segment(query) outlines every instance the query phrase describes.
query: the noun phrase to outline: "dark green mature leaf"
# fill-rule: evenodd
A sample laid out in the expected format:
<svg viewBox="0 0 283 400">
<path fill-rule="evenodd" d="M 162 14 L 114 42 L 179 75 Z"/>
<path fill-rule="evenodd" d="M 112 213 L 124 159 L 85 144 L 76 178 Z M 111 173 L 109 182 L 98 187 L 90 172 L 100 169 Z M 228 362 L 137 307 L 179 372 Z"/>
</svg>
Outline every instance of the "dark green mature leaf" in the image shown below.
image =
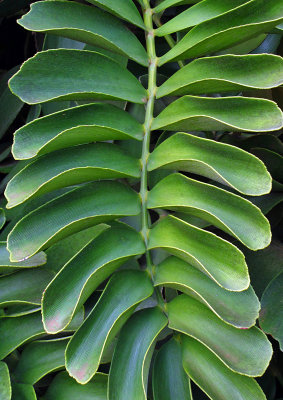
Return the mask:
<svg viewBox="0 0 283 400">
<path fill-rule="evenodd" d="M 211 233 L 193 226 L 173 216 L 168 216 L 162 219 L 150 230 L 148 249 L 161 248 L 172 254 L 177 256 L 205 273 L 219 285 L 229 290 L 236 291 L 241 291 L 245 289 L 249 286 L 249 279 L 247 267 L 243 255 L 235 246 Z"/>
<path fill-rule="evenodd" d="M 46 32 L 66 37 L 90 44 L 95 45 L 126 55 L 130 58 L 145 66 L 148 64 L 146 51 L 134 34 L 130 31 L 116 18 L 96 8 L 74 2 L 64 1 L 41 1 L 31 5 L 31 11 L 25 15 L 18 21 L 20 25 L 29 30 L 39 32 Z"/>
<path fill-rule="evenodd" d="M 40 118 L 22 127 L 16 131 L 14 138 L 14 143 L 12 148 L 13 154 L 16 159 L 24 159 L 51 152 L 60 149 L 76 145 L 95 141 L 116 140 L 131 139 L 142 140 L 143 134 L 143 127 L 128 113 L 118 108 L 108 104 L 96 103 L 68 109 L 45 117 Z"/>
<path fill-rule="evenodd" d="M 140 165 L 138 160 L 130 156 L 121 150 L 118 146 L 108 143 L 96 143 L 73 147 L 68 149 L 59 150 L 43 156 L 33 161 L 25 167 L 9 181 L 4 194 L 8 201 L 6 208 L 12 208 L 33 197 L 61 188 L 95 180 L 130 177 L 138 178 L 140 175 Z M 52 163 L 55 158 L 57 163 Z"/>
<path fill-rule="evenodd" d="M 127 100 L 138 103 L 143 103 L 143 100 L 146 96 L 146 92 L 138 80 L 126 69 L 111 59 L 105 56 L 95 52 L 81 50 L 63 49 L 57 49 L 40 52 L 25 62 L 18 73 L 11 78 L 9 84 L 11 90 L 26 103 L 31 104 L 35 104 L 53 100 L 93 100 L 120 99 Z"/>
<path fill-rule="evenodd" d="M 198 2 L 195 6 L 193 6 L 187 9 L 173 18 L 163 25 L 156 30 L 156 36 L 162 36 L 167 35 L 182 30 L 186 29 L 199 24 L 205 21 L 209 20 L 246 3 L 249 0 L 206 0 Z"/>
<path fill-rule="evenodd" d="M 22 260 L 19 262 L 11 262 L 9 253 L 7 249 L 7 243 L 5 242 L 0 242 L 0 272 L 3 273 L 10 273 L 22 268 L 31 268 L 40 266 L 46 263 L 46 256 L 44 252 L 41 252 L 35 255 L 31 258 L 28 260 Z"/>
<path fill-rule="evenodd" d="M 114 0 L 116 1 L 108 0 L 87 0 L 88 2 L 96 5 L 108 11 L 113 14 L 118 16 L 133 24 L 134 24 L 144 29 L 144 24 L 141 17 L 132 0 Z"/>
<path fill-rule="evenodd" d="M 133 312 L 138 304 L 152 294 L 153 290 L 152 284 L 147 273 L 142 271 L 129 271 L 121 271 L 113 275 L 95 307 L 79 329 L 75 333 L 67 346 L 66 353 L 66 367 L 70 375 L 76 379 L 79 383 L 85 384 L 91 379 L 98 369 L 104 348 L 108 346 Z"/>
<path fill-rule="evenodd" d="M 68 400 L 72 399 L 85 400 L 107 400 L 107 386 L 108 376 L 104 374 L 100 373 L 96 374 L 92 381 L 85 385 L 80 385 L 65 372 L 62 372 L 57 375 L 49 386 L 47 391 L 44 397 L 44 400 Z"/>
<path fill-rule="evenodd" d="M 190 130 L 201 131 L 233 131 L 262 132 L 279 130 L 283 125 L 282 111 L 277 106 L 274 102 L 264 99 L 237 97 L 212 98 L 206 97 L 184 96 L 172 103 L 155 118 L 152 125 L 152 130 L 163 129 L 173 131 L 182 130 L 186 131 Z"/>
<path fill-rule="evenodd" d="M 148 208 L 156 208 L 167 209 L 175 211 L 182 211 L 193 215 L 208 221 L 214 225 L 235 237 L 251 249 L 256 250 L 267 247 L 271 240 L 271 233 L 269 223 L 259 209 L 251 203 L 241 197 L 208 184 L 199 182 L 179 174 L 171 174 L 159 182 L 150 192 L 148 198 Z"/>
<path fill-rule="evenodd" d="M 279 56 L 268 54 L 254 54 L 241 56 L 233 55 L 225 55 L 221 56 L 200 58 L 193 61 L 178 71 L 157 89 L 157 98 L 169 95 L 204 94 L 260 89 L 268 89 L 273 87 L 280 86 L 283 82 L 283 59 Z"/>
<path fill-rule="evenodd" d="M 4 362 L 1 361 L 0 364 L 0 396 L 1 400 L 10 400 L 11 398 L 11 384 L 10 379 L 9 370 L 7 366 Z"/>
<path fill-rule="evenodd" d="M 3 359 L 15 349 L 29 340 L 46 335 L 43 326 L 40 311 L 36 311 L 25 315 L 13 317 L 2 317 L 0 320 L 0 333 L 1 337 L 0 348 L 0 358 Z M 73 331 L 77 329 L 81 324 L 83 319 L 83 310 L 81 309 L 74 317 L 71 323 L 68 327 L 66 331 Z M 10 333 L 13 332 L 13 335 Z"/>
<path fill-rule="evenodd" d="M 5 213 L 3 209 L 1 207 L 0 210 L 0 229 L 3 227 L 6 221 Z"/>
<path fill-rule="evenodd" d="M 251 286 L 246 290 L 239 292 L 228 291 L 222 288 L 218 285 L 205 274 L 201 272 L 189 264 L 173 256 L 171 256 L 159 264 L 156 269 L 154 282 L 155 286 L 162 286 L 174 288 L 197 299 L 209 307 L 217 316 L 233 326 L 240 328 L 248 328 L 254 325 L 259 314 L 260 304 Z"/>
<path fill-rule="evenodd" d="M 70 338 L 61 338 L 59 339 L 49 340 L 33 341 L 26 346 L 21 354 L 19 361 L 14 372 L 15 377 L 18 382 L 34 385 L 38 381 L 44 376 L 49 373 L 64 367 L 65 363 L 65 348 Z"/>
<path fill-rule="evenodd" d="M 262 296 L 261 301 L 262 309 L 261 307 L 259 322 L 261 327 L 266 333 L 271 334 L 274 338 L 278 340 L 280 345 L 281 350 L 283 351 L 283 297 L 282 292 L 283 278 L 283 274 L 282 272 L 272 280 L 267 287 L 264 292 Z"/>
<path fill-rule="evenodd" d="M 264 194 L 269 193 L 271 189 L 271 177 L 263 163 L 257 158 L 245 151 L 233 146 L 211 140 L 198 137 L 184 133 L 177 133 L 160 144 L 151 154 L 149 158 L 148 165 L 149 171 L 160 168 L 188 171 L 197 174 L 202 175 L 226 185 L 230 186 L 240 192 L 245 194 L 258 196 Z"/>
<path fill-rule="evenodd" d="M 182 365 L 182 353 L 180 344 L 173 337 L 171 340 L 164 344 L 158 352 L 155 358 L 153 368 L 153 376 L 152 380 L 154 400 L 191 400 L 192 398 L 190 384 Z"/>
<path fill-rule="evenodd" d="M 260 387 L 255 380 L 249 377 L 238 374 L 232 371 L 228 368 L 210 351 L 203 345 L 194 339 L 184 335 L 182 337 L 183 361 L 183 365 L 185 370 L 192 380 L 213 400 L 220 400 L 224 399 L 235 400 L 241 399 L 250 400 L 266 400 L 266 398 Z"/>
<path fill-rule="evenodd" d="M 23 106 L 23 102 L 13 95 L 9 89 L 8 85 L 8 81 L 13 74 L 18 70 L 18 67 L 15 67 L 3 75 L 2 76 L 0 82 L 0 118 L 1 122 L 0 129 L 0 138 L 5 134 L 7 129 L 11 124 L 14 120 L 20 111 Z M 1 14 L 1 7 L 0 12 Z"/>
<path fill-rule="evenodd" d="M 11 260 L 19 261 L 31 256 L 43 248 L 46 248 L 58 241 L 71 234 L 94 225 L 128 215 L 138 215 L 140 212 L 140 201 L 137 193 L 130 188 L 121 183 L 113 181 L 101 181 L 81 186 L 69 192 L 50 201 L 24 217 L 23 219 L 18 222 L 9 235 L 8 240 L 8 248 L 11 254 Z"/>
<path fill-rule="evenodd" d="M 262 148 L 253 148 L 251 151 L 259 158 L 264 162 L 273 178 L 273 190 L 278 191 L 283 191 L 283 174 L 282 170 L 283 166 L 283 156 L 275 152 L 268 149 Z"/>
<path fill-rule="evenodd" d="M 210 20 L 202 22 L 187 33 L 183 39 L 179 42 L 175 46 L 159 59 L 160 66 L 169 61 L 173 61 L 179 59 L 184 59 L 193 58 L 204 55 L 214 53 L 220 50 L 230 47 L 247 40 L 261 33 L 270 31 L 283 20 L 282 10 L 283 0 L 270 0 L 267 2 L 264 0 L 252 0 L 241 6 L 228 12 L 218 16 Z"/>
<path fill-rule="evenodd" d="M 34 389 L 32 385 L 17 383 L 15 381 L 12 385 L 13 400 L 37 400 L 36 394 Z"/>
<path fill-rule="evenodd" d="M 156 338 L 161 331 L 167 324 L 167 319 L 158 307 L 139 311 L 132 316 L 123 328 L 119 336 L 118 342 L 115 349 L 111 365 L 109 377 L 109 400 L 147 400 L 147 385 L 149 368 Z"/>
<path fill-rule="evenodd" d="M 50 333 L 55 333 L 65 328 L 70 321 L 74 313 L 95 289 L 110 275 L 121 265 L 134 256 L 144 253 L 145 247 L 141 235 L 133 229 L 124 224 L 120 224 L 107 230 L 91 242 L 84 249 L 68 262 L 47 287 L 42 299 L 43 321 L 46 331 Z"/>
<path fill-rule="evenodd" d="M 245 329 L 239 329 L 227 324 L 219 318 L 205 305 L 189 296 L 183 294 L 172 300 L 168 305 L 168 311 L 169 327 L 175 330 L 186 334 L 198 340 L 206 346 L 230 368 L 234 371 L 247 376 L 261 376 L 266 369 L 270 361 L 272 354 L 272 346 L 263 332 L 256 327 Z"/>
</svg>

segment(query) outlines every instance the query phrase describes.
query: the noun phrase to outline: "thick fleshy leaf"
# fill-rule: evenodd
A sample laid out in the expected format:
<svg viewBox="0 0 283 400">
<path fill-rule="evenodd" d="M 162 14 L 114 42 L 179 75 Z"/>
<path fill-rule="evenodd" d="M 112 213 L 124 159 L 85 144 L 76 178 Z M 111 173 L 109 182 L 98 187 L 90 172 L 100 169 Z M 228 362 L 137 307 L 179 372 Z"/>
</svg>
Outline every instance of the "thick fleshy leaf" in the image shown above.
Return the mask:
<svg viewBox="0 0 283 400">
<path fill-rule="evenodd" d="M 18 114 L 23 106 L 23 102 L 13 95 L 9 89 L 8 85 L 8 81 L 13 74 L 18 70 L 17 66 L 3 75 L 2 76 L 0 82 L 0 118 L 1 122 L 0 129 L 0 139 L 6 132 L 6 131 Z M 2 2 L 0 6 L 1 8 Z"/>
<path fill-rule="evenodd" d="M 31 5 L 31 11 L 20 19 L 18 23 L 26 29 L 33 31 L 49 33 L 67 37 L 73 39 L 93 45 L 95 45 L 126 55 L 130 58 L 145 66 L 148 64 L 146 51 L 133 33 L 129 30 L 116 18 L 96 8 L 74 2 L 64 1 L 43 1 Z"/>
<path fill-rule="evenodd" d="M 283 82 L 283 58 L 275 55 L 267 54 L 255 54 L 242 56 L 232 55 L 227 55 L 212 57 L 201 58 L 193 61 L 178 71 L 157 89 L 157 98 L 169 95 L 204 94 L 218 93 L 222 92 L 261 89 L 268 89 L 273 87 L 280 86 Z"/>
<path fill-rule="evenodd" d="M 98 141 L 131 139 L 142 140 L 143 134 L 143 127 L 128 113 L 120 109 L 109 104 L 95 103 L 96 104 L 85 105 L 69 109 L 37 119 L 17 130 L 14 137 L 14 143 L 12 148 L 13 156 L 17 159 L 25 159 L 75 145 Z"/>
<path fill-rule="evenodd" d="M 47 391 L 44 397 L 45 400 L 68 400 L 72 399 L 85 400 L 107 400 L 107 383 L 108 379 L 107 375 L 101 373 L 97 373 L 93 379 L 88 384 L 84 385 L 79 384 L 66 373 L 68 372 L 62 372 L 57 375 L 48 387 Z"/>
<path fill-rule="evenodd" d="M 272 354 L 272 346 L 262 331 L 256 327 L 245 329 L 239 329 L 227 324 L 220 319 L 205 305 L 191 297 L 184 294 L 172 300 L 168 305 L 168 311 L 169 327 L 173 329 L 193 337 L 205 345 L 230 368 L 234 371 L 247 376 L 261 376 L 264 372 L 269 364 Z"/>
<path fill-rule="evenodd" d="M 1 207 L 0 210 L 0 228 L 1 230 L 4 225 L 6 221 L 5 213 L 3 209 Z"/>
<path fill-rule="evenodd" d="M 246 290 L 239 292 L 228 291 L 222 288 L 218 285 L 205 274 L 201 272 L 189 264 L 171 255 L 157 266 L 154 282 L 155 286 L 162 286 L 174 288 L 186 294 L 194 297 L 209 307 L 217 316 L 233 326 L 240 328 L 248 328 L 254 325 L 258 317 L 260 306 L 259 300 L 251 286 Z"/>
<path fill-rule="evenodd" d="M 14 350 L 21 345 L 27 341 L 39 337 L 46 335 L 42 322 L 40 310 L 36 312 L 30 313 L 22 316 L 12 317 L 2 317 L 0 321 L 0 333 L 1 337 L 0 348 L 0 359 L 4 358 Z M 66 331 L 73 331 L 77 329 L 81 324 L 83 320 L 83 310 L 81 309 L 74 317 L 72 321 L 68 327 Z M 13 332 L 13 335 L 10 333 Z"/>
<path fill-rule="evenodd" d="M 160 58 L 159 65 L 162 65 L 167 62 L 182 59 L 194 58 L 200 56 L 213 53 L 245 41 L 261 33 L 267 32 L 271 30 L 282 21 L 283 17 L 282 12 L 283 0 L 270 0 L 267 2 L 264 0 L 252 0 L 241 6 L 207 21 L 202 22 L 187 33 L 183 39 L 164 55 Z M 258 11 L 260 8 L 260 14 Z"/>
<path fill-rule="evenodd" d="M 269 223 L 260 210 L 250 202 L 243 198 L 218 188 L 217 187 L 188 178 L 180 174 L 171 174 L 158 183 L 150 192 L 148 198 L 148 208 L 156 209 L 156 208 L 173 210 L 174 211 L 182 211 L 208 221 L 212 224 L 235 237 L 249 248 L 255 250 L 261 249 L 267 247 L 271 240 L 271 233 Z"/>
<path fill-rule="evenodd" d="M 232 244 L 207 231 L 198 228 L 172 216 L 168 216 L 160 220 L 150 231 L 148 249 L 161 248 L 172 254 L 177 256 L 205 273 L 219 285 L 229 290 L 236 291 L 240 291 L 246 289 L 249 285 L 249 278 L 247 268 L 243 254 Z"/>
<path fill-rule="evenodd" d="M 141 16 L 135 6 L 132 0 L 114 0 L 116 1 L 110 0 L 87 0 L 88 2 L 96 5 L 106 10 L 111 13 L 120 17 L 131 23 L 136 25 L 144 29 L 144 25 Z"/>
<path fill-rule="evenodd" d="M 283 191 L 283 174 L 282 170 L 283 166 L 283 156 L 275 152 L 268 149 L 262 148 L 254 148 L 250 151 L 262 160 L 268 169 L 273 179 L 273 190 L 278 191 Z"/>
<path fill-rule="evenodd" d="M 158 335 L 167 324 L 167 319 L 158 307 L 139 311 L 132 316 L 123 328 L 119 336 L 118 342 L 115 349 L 110 369 L 108 394 L 109 400 L 147 400 L 147 390 L 148 374 L 155 341 Z"/>
<path fill-rule="evenodd" d="M 207 139 L 202 138 L 184 133 L 177 133 L 167 139 L 158 146 L 149 157 L 148 166 L 149 171 L 159 168 L 187 171 L 207 177 L 229 186 L 244 194 L 258 196 L 264 194 L 269 193 L 271 189 L 271 177 L 263 163 L 259 159 L 247 152 L 233 146 Z"/>
<path fill-rule="evenodd" d="M 37 400 L 36 394 L 34 389 L 32 385 L 17 383 L 18 382 L 14 382 L 12 385 L 12 388 L 13 400 Z"/>
<path fill-rule="evenodd" d="M 170 20 L 155 31 L 157 36 L 164 36 L 182 30 L 187 29 L 191 27 L 199 24 L 205 21 L 209 20 L 246 3 L 249 0 L 205 0 L 199 2 L 194 6 L 187 9 Z"/>
<path fill-rule="evenodd" d="M 23 271 L 18 271 L 12 274 L 5 275 L 0 277 L 0 307 L 6 307 L 18 304 L 34 304 L 40 305 L 41 301 L 42 293 L 49 282 L 55 275 L 44 267 L 42 268 L 30 268 Z"/>
<path fill-rule="evenodd" d="M 15 378 L 19 382 L 33 385 L 43 377 L 49 373 L 64 367 L 65 363 L 65 349 L 68 342 L 69 338 L 60 338 L 60 339 L 36 341 L 32 342 L 26 346 L 20 356 L 19 361 L 14 372 Z"/>
<path fill-rule="evenodd" d="M 0 361 L 0 396 L 1 400 L 11 400 L 11 384 L 10 379 L 9 370 L 7 366 L 4 362 Z"/>
<path fill-rule="evenodd" d="M 70 321 L 74 313 L 85 301 L 92 292 L 113 272 L 130 258 L 144 253 L 145 249 L 143 241 L 140 233 L 124 224 L 120 224 L 107 230 L 98 237 L 92 241 L 80 252 L 65 265 L 63 269 L 59 272 L 48 286 L 43 295 L 42 303 L 43 321 L 46 331 L 50 333 L 55 333 L 64 329 Z"/>
<path fill-rule="evenodd" d="M 241 375 L 230 370 L 210 351 L 202 344 L 190 337 L 183 335 L 182 338 L 182 343 L 183 365 L 185 370 L 192 380 L 213 400 L 220 400 L 224 399 L 235 400 L 243 399 L 248 400 L 266 400 L 266 398 L 260 387 L 255 380 L 249 377 Z"/>
<path fill-rule="evenodd" d="M 283 352 L 283 297 L 282 292 L 283 278 L 283 274 L 282 272 L 271 281 L 265 290 L 262 296 L 261 301 L 261 307 L 259 322 L 262 329 L 267 333 L 272 335 L 275 339 L 279 341 L 280 347 Z"/>
<path fill-rule="evenodd" d="M 35 104 L 45 102 L 52 100 L 107 100 L 116 99 L 128 100 L 137 103 L 143 103 L 143 98 L 146 97 L 146 92 L 139 81 L 126 69 L 111 59 L 98 53 L 84 50 L 59 49 L 40 52 L 25 62 L 22 66 L 19 72 L 12 77 L 9 82 L 10 89 L 23 101 L 29 104 Z"/>
<path fill-rule="evenodd" d="M 166 9 L 167 8 L 174 6 L 177 6 L 187 4 L 193 4 L 198 2 L 201 0 L 162 0 L 154 9 L 155 12 L 158 13 Z"/>
<path fill-rule="evenodd" d="M 5 195 L 8 201 L 6 208 L 11 208 L 18 205 L 34 196 L 38 196 L 61 188 L 95 180 L 106 179 L 132 177 L 137 179 L 140 175 L 140 165 L 138 160 L 127 154 L 114 144 L 106 143 L 93 143 L 60 150 L 43 156 L 33 161 L 16 174 L 8 184 L 5 191 Z"/>
<path fill-rule="evenodd" d="M 119 272 L 112 277 L 109 282 L 95 307 L 87 318 L 71 339 L 66 349 L 66 367 L 70 376 L 74 377 L 79 383 L 85 384 L 91 379 L 98 369 L 104 348 L 108 346 L 134 311 L 137 305 L 152 294 L 153 290 L 153 286 L 147 273 L 143 271 L 132 271 L 128 270 Z"/>
<path fill-rule="evenodd" d="M 82 186 L 52 200 L 29 214 L 17 223 L 9 235 L 8 240 L 8 247 L 13 261 L 19 261 L 31 256 L 43 248 L 45 248 L 71 234 L 94 225 L 128 215 L 138 215 L 140 212 L 140 201 L 137 193 L 130 188 L 121 183 L 113 181 L 101 181 Z"/>
<path fill-rule="evenodd" d="M 154 400 L 191 400 L 192 398 L 190 384 L 182 365 L 182 353 L 180 344 L 173 338 L 163 345 L 157 354 L 154 361 L 152 383 Z"/>
<path fill-rule="evenodd" d="M 262 132 L 279 130 L 283 125 L 283 119 L 282 112 L 275 103 L 269 100 L 252 98 L 238 97 L 220 97 L 216 98 L 189 96 L 185 96 L 172 103 L 155 118 L 152 125 L 152 130 L 163 129 L 173 131 L 181 130 L 188 131 L 233 131 Z"/>
<path fill-rule="evenodd" d="M 35 255 L 31 258 L 28 260 L 23 260 L 20 262 L 11 262 L 9 253 L 7 249 L 7 243 L 5 242 L 0 242 L 0 273 L 10 273 L 22 268 L 31 268 L 40 266 L 46 263 L 46 256 L 44 252 L 41 252 Z"/>
</svg>

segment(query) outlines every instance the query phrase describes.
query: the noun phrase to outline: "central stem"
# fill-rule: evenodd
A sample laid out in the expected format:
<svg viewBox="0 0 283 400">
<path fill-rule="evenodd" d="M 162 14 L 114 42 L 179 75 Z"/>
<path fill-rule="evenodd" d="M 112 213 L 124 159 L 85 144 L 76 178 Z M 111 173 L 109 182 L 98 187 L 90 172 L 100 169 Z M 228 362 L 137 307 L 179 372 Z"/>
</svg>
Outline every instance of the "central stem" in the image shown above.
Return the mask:
<svg viewBox="0 0 283 400">
<path fill-rule="evenodd" d="M 148 75 L 148 94 L 147 98 L 145 119 L 144 126 L 144 135 L 141 160 L 142 164 L 140 193 L 142 205 L 142 230 L 141 230 L 145 243 L 147 249 L 148 245 L 148 238 L 150 221 L 150 217 L 147 208 L 148 181 L 147 166 L 150 149 L 151 126 L 153 118 L 154 105 L 156 90 L 156 82 L 157 60 L 155 49 L 154 31 L 153 27 L 152 16 L 153 12 L 150 6 L 149 0 L 143 0 L 143 9 L 144 21 L 146 29 L 146 43 L 149 60 Z M 152 263 L 149 250 L 146 250 L 146 254 L 147 268 L 152 276 Z"/>
</svg>

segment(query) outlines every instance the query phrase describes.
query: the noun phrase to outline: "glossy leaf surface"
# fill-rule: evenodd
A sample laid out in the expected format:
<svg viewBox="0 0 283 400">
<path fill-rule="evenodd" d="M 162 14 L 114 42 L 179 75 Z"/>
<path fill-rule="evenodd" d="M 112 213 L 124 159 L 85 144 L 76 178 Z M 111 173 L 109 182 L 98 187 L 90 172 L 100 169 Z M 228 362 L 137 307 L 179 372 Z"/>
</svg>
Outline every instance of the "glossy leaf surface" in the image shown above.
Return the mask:
<svg viewBox="0 0 283 400">
<path fill-rule="evenodd" d="M 30 268 L 40 266 L 46 263 L 46 256 L 44 252 L 41 252 L 35 255 L 31 258 L 28 260 L 23 260 L 20 262 L 11 262 L 9 253 L 7 249 L 7 243 L 5 242 L 0 242 L 0 272 L 3 273 L 10 273 L 16 270 L 23 268 Z"/>
</svg>

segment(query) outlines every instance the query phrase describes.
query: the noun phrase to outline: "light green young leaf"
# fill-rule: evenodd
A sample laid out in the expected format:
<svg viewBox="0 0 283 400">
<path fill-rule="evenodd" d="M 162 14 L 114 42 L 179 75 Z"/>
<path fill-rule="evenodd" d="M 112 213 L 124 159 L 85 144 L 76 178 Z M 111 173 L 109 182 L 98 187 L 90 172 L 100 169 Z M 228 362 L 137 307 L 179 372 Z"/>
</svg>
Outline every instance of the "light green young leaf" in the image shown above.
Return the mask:
<svg viewBox="0 0 283 400">
<path fill-rule="evenodd" d="M 241 399 L 250 400 L 266 400 L 266 397 L 260 387 L 255 380 L 249 377 L 241 375 L 232 371 L 223 364 L 215 355 L 199 342 L 188 336 L 182 334 L 183 363 L 184 369 L 193 381 L 213 400 L 220 400 L 224 399 L 235 400 Z"/>
<path fill-rule="evenodd" d="M 271 177 L 261 160 L 249 153 L 237 147 L 184 133 L 176 133 L 160 144 L 152 153 L 149 157 L 148 166 L 149 171 L 161 168 L 186 171 L 209 178 L 231 187 L 240 192 L 249 195 L 259 196 L 270 192 L 271 188 Z"/>
<path fill-rule="evenodd" d="M 32 31 L 49 33 L 62 36 L 92 45 L 96 45 L 127 56 L 132 59 L 141 64 L 147 67 L 147 54 L 144 48 L 133 33 L 129 30 L 116 18 L 96 8 L 84 5 L 79 3 L 66 1 L 41 1 L 31 5 L 31 9 L 29 13 L 23 16 L 18 22 L 24 28 Z"/>
<path fill-rule="evenodd" d="M 23 101 L 29 104 L 35 104 L 55 100 L 126 100 L 138 103 L 143 103 L 143 100 L 146 96 L 146 91 L 136 77 L 123 67 L 111 59 L 98 53 L 84 50 L 62 49 L 58 49 L 40 52 L 25 62 L 22 66 L 19 72 L 10 79 L 9 84 L 11 91 L 19 97 Z"/>
<path fill-rule="evenodd" d="M 115 349 L 112 361 L 109 375 L 108 400 L 147 400 L 147 386 L 150 363 L 154 347 L 155 341 L 158 335 L 165 327 L 168 321 L 164 314 L 157 307 L 142 310 L 135 313 L 124 326 L 119 336 L 118 342 Z"/>
<path fill-rule="evenodd" d="M 72 337 L 66 349 L 66 366 L 68 373 L 80 383 L 84 384 L 88 382 L 96 372 L 99 366 L 103 351 L 111 342 L 134 311 L 137 305 L 151 295 L 153 291 L 153 286 L 146 272 L 142 271 L 126 270 L 117 273 L 111 278 L 95 307 L 81 326 Z"/>
<path fill-rule="evenodd" d="M 137 215 L 140 213 L 140 201 L 137 193 L 127 186 L 119 182 L 111 181 L 100 181 L 81 186 L 50 201 L 27 215 L 17 223 L 8 236 L 8 247 L 13 261 L 19 261 L 32 256 L 43 248 L 46 248 L 58 241 L 70 235 L 86 228 L 124 216 Z"/>
<path fill-rule="evenodd" d="M 171 256 L 159 264 L 156 269 L 154 282 L 155 286 L 162 286 L 174 288 L 190 296 L 194 297 L 210 308 L 217 316 L 233 326 L 240 328 L 248 328 L 254 325 L 259 314 L 260 304 L 258 299 L 254 291 L 251 286 L 246 290 L 239 292 L 228 291 L 222 288 L 218 285 L 205 274 L 201 272 L 191 265 L 176 257 Z"/>
<path fill-rule="evenodd" d="M 70 186 L 96 180 L 118 178 L 133 177 L 138 178 L 140 175 L 140 165 L 138 160 L 130 156 L 121 150 L 118 146 L 108 143 L 93 143 L 60 150 L 47 154 L 33 161 L 25 167 L 9 181 L 4 194 L 8 201 L 6 208 L 12 208 L 35 196 L 41 195 L 63 187 Z"/>
<path fill-rule="evenodd" d="M 208 57 L 197 59 L 188 64 L 175 73 L 164 83 L 157 89 L 157 98 L 169 95 L 206 94 L 248 90 L 263 89 L 268 89 L 279 86 L 283 83 L 283 58 L 272 54 L 252 54 L 240 56 L 234 55 L 227 55 L 212 57 Z"/>
<path fill-rule="evenodd" d="M 56 333 L 64 329 L 71 320 L 74 313 L 85 301 L 92 292 L 110 275 L 121 265 L 131 258 L 137 255 L 143 254 L 145 249 L 141 235 L 133 229 L 124 224 L 120 224 L 107 230 L 87 245 L 65 265 L 50 283 L 43 294 L 42 303 L 43 322 L 47 332 L 52 333 Z"/>
<path fill-rule="evenodd" d="M 15 132 L 14 141 L 12 151 L 15 159 L 25 159 L 51 152 L 60 149 L 80 144 L 88 143 L 96 141 L 133 139 L 142 140 L 143 134 L 143 127 L 128 113 L 120 109 L 109 104 L 95 103 L 96 104 L 85 105 L 64 110 L 45 117 L 40 118 L 22 127 Z"/>
<path fill-rule="evenodd" d="M 260 210 L 250 202 L 243 198 L 232 193 L 218 188 L 214 186 L 191 179 L 180 174 L 171 174 L 163 179 L 149 192 L 148 201 L 148 208 L 154 209 L 158 208 L 184 212 L 190 214 L 208 221 L 212 224 L 235 237 L 253 251 L 267 247 L 271 240 L 271 233 L 269 223 Z"/>
<path fill-rule="evenodd" d="M 154 400 L 192 400 L 192 396 L 190 384 L 182 365 L 182 353 L 180 344 L 173 337 L 171 340 L 162 345 L 161 349 L 158 352 L 154 360 L 152 381 L 153 391 L 153 396 Z"/>
<path fill-rule="evenodd" d="M 228 290 L 237 291 L 241 291 L 248 288 L 249 284 L 249 280 L 248 271 L 243 254 L 232 244 L 207 231 L 198 228 L 172 216 L 167 216 L 156 223 L 156 225 L 150 230 L 148 248 L 150 249 L 161 248 L 172 254 L 177 256 L 205 273 L 219 285 Z"/>
</svg>

